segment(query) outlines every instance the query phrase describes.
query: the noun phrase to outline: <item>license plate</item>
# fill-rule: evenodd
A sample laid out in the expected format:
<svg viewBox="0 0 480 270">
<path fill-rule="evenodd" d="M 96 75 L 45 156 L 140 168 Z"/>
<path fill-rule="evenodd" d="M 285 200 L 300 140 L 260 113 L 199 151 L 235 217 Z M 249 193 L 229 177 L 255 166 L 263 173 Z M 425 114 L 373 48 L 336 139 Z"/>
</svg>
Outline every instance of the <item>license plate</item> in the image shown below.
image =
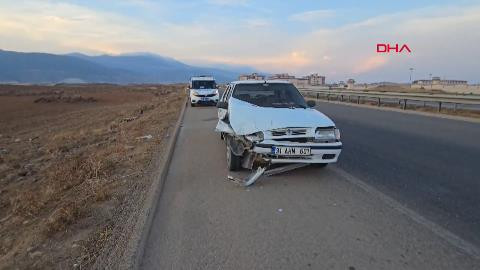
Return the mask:
<svg viewBox="0 0 480 270">
<path fill-rule="evenodd" d="M 276 155 L 289 156 L 306 156 L 311 155 L 311 148 L 305 147 L 281 147 L 273 146 L 272 149 L 272 154 Z"/>
<path fill-rule="evenodd" d="M 208 98 L 203 97 L 202 96 L 201 101 L 208 101 Z"/>
</svg>

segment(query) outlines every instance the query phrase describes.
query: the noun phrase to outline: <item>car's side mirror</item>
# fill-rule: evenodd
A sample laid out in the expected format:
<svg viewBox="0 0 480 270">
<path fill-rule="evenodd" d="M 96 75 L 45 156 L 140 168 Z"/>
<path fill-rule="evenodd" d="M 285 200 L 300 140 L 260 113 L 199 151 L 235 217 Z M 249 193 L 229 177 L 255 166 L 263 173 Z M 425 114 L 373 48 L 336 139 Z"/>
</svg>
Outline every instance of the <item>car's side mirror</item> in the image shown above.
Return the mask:
<svg viewBox="0 0 480 270">
<path fill-rule="evenodd" d="M 316 106 L 316 102 L 313 100 L 308 100 L 307 102 L 307 106 L 310 107 L 315 107 Z"/>
<path fill-rule="evenodd" d="M 217 103 L 217 108 L 226 109 L 228 109 L 228 102 L 220 101 Z"/>
</svg>

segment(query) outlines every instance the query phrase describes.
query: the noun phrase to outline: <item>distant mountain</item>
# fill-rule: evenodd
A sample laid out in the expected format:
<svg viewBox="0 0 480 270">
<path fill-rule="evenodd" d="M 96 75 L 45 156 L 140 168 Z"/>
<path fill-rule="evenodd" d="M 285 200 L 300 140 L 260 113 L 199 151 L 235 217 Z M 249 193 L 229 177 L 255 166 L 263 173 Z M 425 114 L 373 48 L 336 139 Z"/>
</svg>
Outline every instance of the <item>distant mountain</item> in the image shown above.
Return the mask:
<svg viewBox="0 0 480 270">
<path fill-rule="evenodd" d="M 272 74 L 263 72 L 253 67 L 244 65 L 231 64 L 215 62 L 196 61 L 189 64 L 196 66 L 201 66 L 219 69 L 231 71 L 235 72 L 239 74 L 246 74 L 257 73 L 268 76 Z"/>
<path fill-rule="evenodd" d="M 133 80 L 137 75 L 130 71 L 105 67 L 92 62 L 77 57 L 39 53 L 23 53 L 0 50 L 0 82 L 37 83 L 48 83 L 66 81 L 64 80 L 78 79 L 89 82 L 107 82 L 120 83 L 127 80 Z"/>
<path fill-rule="evenodd" d="M 130 83 L 164 83 L 187 82 L 191 76 L 200 75 L 213 75 L 220 82 L 225 82 L 235 80 L 241 72 L 237 70 L 232 70 L 210 67 L 200 67 L 188 65 L 174 59 L 147 53 L 129 54 L 114 56 L 110 55 L 90 56 L 78 53 L 59 55 L 44 53 L 25 53 L 0 50 L 0 82 L 39 83 L 76 82 L 109 83 L 125 84 Z"/>
</svg>

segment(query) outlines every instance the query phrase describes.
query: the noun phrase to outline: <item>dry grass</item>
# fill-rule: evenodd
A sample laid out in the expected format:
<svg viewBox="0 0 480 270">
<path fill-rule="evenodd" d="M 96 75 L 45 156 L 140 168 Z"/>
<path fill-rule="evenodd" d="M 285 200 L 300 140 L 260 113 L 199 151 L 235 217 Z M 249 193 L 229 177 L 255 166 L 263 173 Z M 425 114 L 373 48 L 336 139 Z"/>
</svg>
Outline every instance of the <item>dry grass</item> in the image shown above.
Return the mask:
<svg viewBox="0 0 480 270">
<path fill-rule="evenodd" d="M 21 86 L 0 86 L 0 186 L 0 268 L 38 269 L 53 268 L 61 269 L 72 268 L 74 264 L 82 268 L 89 267 L 111 234 L 114 227 L 120 220 L 113 219 L 113 213 L 127 201 L 133 199 L 130 190 L 134 189 L 147 190 L 151 179 L 142 177 L 155 153 L 161 150 L 164 139 L 176 120 L 183 100 L 183 86 L 137 86 L 125 87 L 105 85 L 74 86 L 60 86 L 53 87 Z M 76 97 L 77 102 L 70 102 L 68 98 L 56 98 L 60 95 Z M 55 102 L 34 102 L 40 99 L 46 100 L 53 95 Z M 152 139 L 136 139 L 145 135 L 152 135 Z M 94 100 L 97 102 L 82 102 L 86 100 Z"/>
</svg>

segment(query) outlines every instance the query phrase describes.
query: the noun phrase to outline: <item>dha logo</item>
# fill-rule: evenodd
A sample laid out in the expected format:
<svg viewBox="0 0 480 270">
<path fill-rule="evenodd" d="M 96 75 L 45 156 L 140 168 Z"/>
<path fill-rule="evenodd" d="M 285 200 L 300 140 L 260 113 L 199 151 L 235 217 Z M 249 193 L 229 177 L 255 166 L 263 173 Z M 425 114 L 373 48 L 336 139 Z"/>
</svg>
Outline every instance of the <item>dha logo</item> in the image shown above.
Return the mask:
<svg viewBox="0 0 480 270">
<path fill-rule="evenodd" d="M 399 44 L 395 44 L 395 46 L 391 46 L 390 44 L 377 44 L 377 53 L 389 53 L 392 51 L 396 53 L 400 53 L 404 51 L 410 53 L 411 53 L 411 51 L 407 44 L 403 44 L 400 48 Z"/>
</svg>

